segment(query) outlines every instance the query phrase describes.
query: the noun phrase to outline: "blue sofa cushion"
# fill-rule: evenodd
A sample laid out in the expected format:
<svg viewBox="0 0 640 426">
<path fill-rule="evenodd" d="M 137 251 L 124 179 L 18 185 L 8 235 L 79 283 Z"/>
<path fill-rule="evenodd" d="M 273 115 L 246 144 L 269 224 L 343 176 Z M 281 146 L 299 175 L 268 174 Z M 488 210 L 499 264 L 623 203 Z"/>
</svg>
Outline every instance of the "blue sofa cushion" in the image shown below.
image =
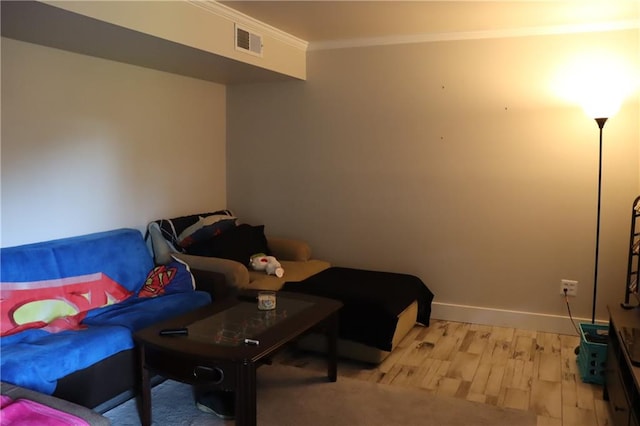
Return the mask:
<svg viewBox="0 0 640 426">
<path fill-rule="evenodd" d="M 132 298 L 120 303 L 91 311 L 82 324 L 89 327 L 85 329 L 52 333 L 41 330 L 29 330 L 0 339 L 0 349 L 2 353 L 0 360 L 0 375 L 4 381 L 51 395 L 55 389 L 57 380 L 81 369 L 86 368 L 116 353 L 133 348 L 132 333 L 156 322 L 188 312 L 211 302 L 211 296 L 207 292 L 192 291 L 185 293 L 179 293 L 153 298 Z"/>
<path fill-rule="evenodd" d="M 211 297 L 208 293 L 200 291 L 193 291 L 189 292 L 169 294 L 153 298 L 130 298 L 123 302 L 91 311 L 82 323 L 89 325 L 116 325 L 125 327 L 134 332 L 165 319 L 180 315 L 211 303 Z"/>
<path fill-rule="evenodd" d="M 2 353 L 0 360 L 0 373 L 3 381 L 47 394 L 52 394 L 56 388 L 57 380 L 80 369 L 86 368 L 103 359 L 134 346 L 131 332 L 128 328 L 119 326 L 93 326 L 83 330 L 64 331 L 59 333 L 52 334 L 42 330 L 28 330 L 21 333 L 0 339 L 0 349 Z"/>
<path fill-rule="evenodd" d="M 120 229 L 81 236 L 6 248 L 1 248 L 0 276 L 3 282 L 26 282 L 66 278 L 102 272 L 131 292 L 137 293 L 143 285 L 145 276 L 155 265 L 140 232 L 134 229 Z"/>
<path fill-rule="evenodd" d="M 2 283 L 0 283 L 2 336 L 31 328 L 39 328 L 55 322 L 50 331 L 74 328 L 88 310 L 126 299 L 131 293 L 137 293 L 144 283 L 144 278 L 153 265 L 153 260 L 139 231 L 132 229 L 121 229 L 88 235 L 1 249 L 0 276 Z M 67 320 L 55 321 L 64 316 Z"/>
<path fill-rule="evenodd" d="M 90 304 L 93 309 L 82 311 L 83 320 L 79 323 L 80 329 L 51 333 L 43 328 L 32 328 L 0 338 L 0 375 L 4 381 L 48 394 L 54 393 L 57 380 L 134 346 L 132 333 L 154 323 L 192 310 L 211 302 L 210 294 L 193 290 L 192 284 L 179 288 L 187 291 L 150 298 L 140 298 L 135 296 L 144 285 L 148 272 L 154 268 L 152 257 L 139 230 L 122 229 L 83 236 L 0 249 L 0 289 L 2 293 L 2 321 L 13 320 L 17 309 L 5 301 L 17 302 L 18 307 L 42 300 L 25 299 L 12 292 L 18 289 L 38 287 L 44 282 L 61 283 L 65 285 L 78 285 L 73 280 L 82 276 L 104 275 L 124 289 L 126 295 L 134 295 L 124 300 L 108 297 L 108 303 Z M 47 295 L 46 300 L 64 301 L 77 310 L 81 305 L 76 299 L 94 301 L 93 287 L 84 280 L 82 289 L 60 298 Z M 102 277 L 95 286 L 102 290 Z M 40 322 L 52 321 L 50 317 L 42 317 Z M 24 326 L 17 320 L 14 325 Z"/>
</svg>

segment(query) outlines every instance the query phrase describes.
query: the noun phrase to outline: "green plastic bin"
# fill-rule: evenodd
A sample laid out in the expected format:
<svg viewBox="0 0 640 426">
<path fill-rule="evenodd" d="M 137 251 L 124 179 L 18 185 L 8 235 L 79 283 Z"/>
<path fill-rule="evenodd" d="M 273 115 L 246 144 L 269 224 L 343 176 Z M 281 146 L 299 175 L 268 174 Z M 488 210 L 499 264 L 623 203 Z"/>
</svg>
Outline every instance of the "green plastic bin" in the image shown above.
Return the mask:
<svg viewBox="0 0 640 426">
<path fill-rule="evenodd" d="M 587 335 L 598 335 L 608 331 L 608 325 L 602 325 L 586 323 L 579 324 L 581 335 L 581 339 L 580 348 L 577 361 L 581 378 L 584 383 L 604 384 L 604 373 L 606 365 L 607 349 L 607 343 L 588 342 Z"/>
</svg>

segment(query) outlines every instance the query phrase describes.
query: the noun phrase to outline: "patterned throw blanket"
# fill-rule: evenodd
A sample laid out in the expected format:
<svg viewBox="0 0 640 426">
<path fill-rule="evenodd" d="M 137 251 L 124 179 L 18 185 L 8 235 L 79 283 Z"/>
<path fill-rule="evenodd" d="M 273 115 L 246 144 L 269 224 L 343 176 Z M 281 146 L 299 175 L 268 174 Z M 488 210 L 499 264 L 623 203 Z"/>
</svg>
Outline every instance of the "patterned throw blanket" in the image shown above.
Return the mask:
<svg viewBox="0 0 640 426">
<path fill-rule="evenodd" d="M 51 426 L 89 426 L 89 423 L 78 417 L 70 414 L 27 399 L 18 399 L 14 401 L 8 396 L 2 395 L 0 401 L 0 418 L 2 418 L 2 425 L 28 425 Z"/>
</svg>

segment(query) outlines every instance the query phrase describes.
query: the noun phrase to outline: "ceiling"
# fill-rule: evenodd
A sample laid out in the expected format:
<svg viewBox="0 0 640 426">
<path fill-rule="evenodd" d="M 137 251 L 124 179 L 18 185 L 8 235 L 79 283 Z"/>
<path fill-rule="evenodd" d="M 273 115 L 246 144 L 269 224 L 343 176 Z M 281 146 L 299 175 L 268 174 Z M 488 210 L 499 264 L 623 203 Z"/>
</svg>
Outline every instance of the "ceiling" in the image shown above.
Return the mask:
<svg viewBox="0 0 640 426">
<path fill-rule="evenodd" d="M 640 21 L 640 0 L 541 0 L 533 1 L 517 0 L 505 1 L 461 0 L 432 1 L 254 1 L 232 0 L 219 2 L 251 17 L 311 43 L 334 42 L 338 40 L 345 40 L 445 33 L 458 33 L 492 31 L 510 31 L 544 27 L 579 26 L 626 21 Z"/>
<path fill-rule="evenodd" d="M 67 11 L 40 1 L 14 1 L 0 0 L 0 30 L 1 36 L 69 51 L 85 55 L 97 57 L 225 84 L 247 83 L 289 80 L 290 76 L 265 68 L 253 66 L 246 63 L 158 37 L 79 14 Z"/>
<path fill-rule="evenodd" d="M 359 46 L 382 44 L 380 38 L 406 41 L 407 37 L 435 35 L 433 39 L 468 37 L 523 35 L 516 30 L 525 29 L 524 33 L 536 33 L 538 29 L 591 24 L 624 23 L 623 27 L 640 28 L 640 0 L 527 0 L 487 1 L 481 0 L 413 1 L 246 1 L 219 1 L 219 3 L 308 42 L 311 49 L 348 47 L 350 41 Z M 283 80 L 291 77 L 276 72 L 158 38 L 81 15 L 68 12 L 42 1 L 14 1 L 0 0 L 1 36 L 38 44 L 225 84 Z"/>
</svg>

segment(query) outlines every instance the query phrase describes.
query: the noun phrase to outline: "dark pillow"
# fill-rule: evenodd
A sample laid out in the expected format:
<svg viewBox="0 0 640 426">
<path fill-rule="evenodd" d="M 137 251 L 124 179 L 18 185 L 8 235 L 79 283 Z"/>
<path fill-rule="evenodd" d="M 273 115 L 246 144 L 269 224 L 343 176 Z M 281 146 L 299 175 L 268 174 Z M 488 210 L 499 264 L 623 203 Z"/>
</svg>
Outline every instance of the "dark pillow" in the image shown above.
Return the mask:
<svg viewBox="0 0 640 426">
<path fill-rule="evenodd" d="M 182 240 L 179 244 L 182 248 L 187 248 L 195 243 L 211 239 L 218 236 L 235 226 L 236 222 L 235 218 L 231 219 L 221 220 L 210 225 L 204 226 Z"/>
<path fill-rule="evenodd" d="M 226 231 L 216 237 L 206 240 L 194 243 L 187 248 L 188 253 L 194 255 L 223 258 L 238 261 L 244 265 L 248 265 L 252 255 L 259 253 L 264 253 L 270 256 L 270 251 L 268 247 L 266 238 L 264 234 L 264 225 L 257 226 L 253 226 L 246 224 L 241 224 Z"/>
<path fill-rule="evenodd" d="M 206 213 L 202 213 L 174 218 L 169 220 L 174 228 L 176 238 L 188 227 L 192 225 L 198 221 L 202 217 L 207 217 L 213 215 L 224 215 L 233 216 L 230 210 L 221 210 L 213 212 Z"/>
<path fill-rule="evenodd" d="M 206 217 L 212 215 L 223 215 L 234 216 L 230 210 L 220 210 L 214 212 L 197 214 L 178 217 L 170 219 L 162 219 L 154 221 L 159 225 L 163 237 L 173 245 L 176 249 L 180 249 L 178 237 L 186 228 L 194 224 L 202 217 Z"/>
</svg>

